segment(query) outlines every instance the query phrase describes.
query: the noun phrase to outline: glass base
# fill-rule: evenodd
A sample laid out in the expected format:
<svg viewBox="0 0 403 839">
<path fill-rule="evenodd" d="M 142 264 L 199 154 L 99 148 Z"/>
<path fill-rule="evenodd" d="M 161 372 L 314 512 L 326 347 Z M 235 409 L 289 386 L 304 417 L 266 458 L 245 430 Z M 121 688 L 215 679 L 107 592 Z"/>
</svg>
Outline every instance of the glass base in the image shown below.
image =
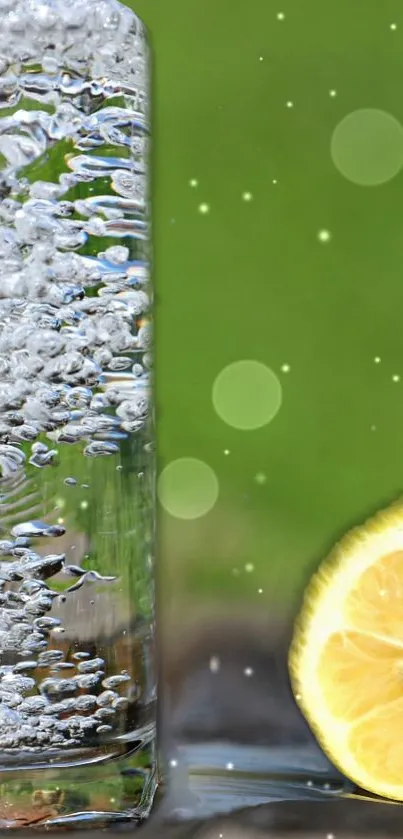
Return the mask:
<svg viewBox="0 0 403 839">
<path fill-rule="evenodd" d="M 94 763 L 58 766 L 31 770 L 17 769 L 0 772 L 0 829 L 42 826 L 47 829 L 55 828 L 93 828 L 127 822 L 141 822 L 147 818 L 151 809 L 157 786 L 157 766 L 155 745 L 154 741 L 143 745 L 135 751 L 115 759 L 107 759 Z"/>
</svg>

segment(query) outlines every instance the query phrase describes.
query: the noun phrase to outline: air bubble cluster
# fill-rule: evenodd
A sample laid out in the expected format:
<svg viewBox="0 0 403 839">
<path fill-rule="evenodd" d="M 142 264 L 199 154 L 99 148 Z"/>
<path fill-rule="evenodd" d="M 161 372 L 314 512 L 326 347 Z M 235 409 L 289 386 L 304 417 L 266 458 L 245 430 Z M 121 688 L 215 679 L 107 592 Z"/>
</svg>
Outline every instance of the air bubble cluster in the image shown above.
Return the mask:
<svg viewBox="0 0 403 839">
<path fill-rule="evenodd" d="M 101 743 L 123 729 L 133 679 L 93 650 L 69 649 L 61 641 L 65 629 L 58 605 L 81 595 L 85 583 L 108 588 L 117 578 L 68 561 L 62 543 L 69 532 L 63 518 L 50 521 L 32 488 L 39 470 L 52 470 L 66 447 L 77 446 L 83 458 L 118 458 L 121 441 L 146 427 L 150 411 L 151 342 L 148 243 L 149 230 L 147 180 L 148 127 L 147 50 L 144 26 L 128 8 L 113 0 L 0 0 L 0 619 L 0 751 L 59 749 Z M 63 479 L 67 495 L 76 492 L 77 479 L 72 475 Z M 59 580 L 67 581 L 61 594 Z"/>
<path fill-rule="evenodd" d="M 77 652 L 69 662 L 65 661 L 65 652 L 52 645 L 57 642 L 54 635 L 61 623 L 60 619 L 50 616 L 54 600 L 60 595 L 49 586 L 49 579 L 63 569 L 68 572 L 64 554 L 39 556 L 30 548 L 21 549 L 16 541 L 2 545 L 0 568 L 0 656 L 14 654 L 15 665 L 0 665 L 0 749 L 4 751 L 42 747 L 53 748 L 76 746 L 120 727 L 119 713 L 126 710 L 128 699 L 118 692 L 130 679 L 125 672 L 107 677 L 105 660 L 99 656 L 91 657 L 85 652 Z M 68 678 L 64 677 L 58 670 L 63 667 L 68 670 Z M 99 727 L 108 719 L 108 730 Z M 8 587 L 10 583 L 15 583 L 12 589 Z"/>
</svg>

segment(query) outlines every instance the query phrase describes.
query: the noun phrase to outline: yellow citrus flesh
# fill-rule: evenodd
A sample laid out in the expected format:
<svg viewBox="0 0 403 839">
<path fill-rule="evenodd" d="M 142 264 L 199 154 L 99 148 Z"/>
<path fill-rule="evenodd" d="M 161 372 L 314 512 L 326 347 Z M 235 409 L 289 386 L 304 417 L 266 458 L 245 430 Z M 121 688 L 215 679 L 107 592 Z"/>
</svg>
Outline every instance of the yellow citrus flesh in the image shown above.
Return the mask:
<svg viewBox="0 0 403 839">
<path fill-rule="evenodd" d="M 341 771 L 361 787 L 378 795 L 403 801 L 403 504 L 396 504 L 347 535 L 337 546 L 313 578 L 305 592 L 303 607 L 297 620 L 289 658 L 291 680 L 296 700 L 328 756 Z"/>
</svg>

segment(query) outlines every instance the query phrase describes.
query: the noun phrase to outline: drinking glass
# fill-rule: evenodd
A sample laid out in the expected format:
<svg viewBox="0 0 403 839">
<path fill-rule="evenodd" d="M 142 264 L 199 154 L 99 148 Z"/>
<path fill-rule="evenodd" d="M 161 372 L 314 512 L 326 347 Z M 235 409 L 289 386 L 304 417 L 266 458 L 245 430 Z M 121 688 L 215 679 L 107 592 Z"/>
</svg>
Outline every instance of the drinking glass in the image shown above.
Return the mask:
<svg viewBox="0 0 403 839">
<path fill-rule="evenodd" d="M 154 435 L 151 382 L 152 372 L 148 169 L 149 113 L 148 49 L 145 29 L 137 15 L 114 0 L 1 0 L 0 7 L 0 438 L 0 759 L 1 781 L 0 826 L 92 826 L 147 818 L 156 788 L 153 552 L 154 548 Z"/>
</svg>

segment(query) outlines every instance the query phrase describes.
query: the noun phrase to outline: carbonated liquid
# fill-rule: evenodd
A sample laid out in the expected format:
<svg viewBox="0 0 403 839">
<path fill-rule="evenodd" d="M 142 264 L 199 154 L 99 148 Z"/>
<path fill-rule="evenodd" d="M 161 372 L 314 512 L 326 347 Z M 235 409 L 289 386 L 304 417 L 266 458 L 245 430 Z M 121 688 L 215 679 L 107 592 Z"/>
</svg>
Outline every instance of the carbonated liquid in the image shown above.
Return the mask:
<svg viewBox="0 0 403 839">
<path fill-rule="evenodd" d="M 151 343 L 147 175 L 148 155 L 148 80 L 146 35 L 142 23 L 129 9 L 112 0 L 0 0 L 0 687 L 0 826 L 14 825 L 143 818 L 151 806 L 155 785 L 155 681 L 153 659 L 153 595 L 154 467 L 151 393 Z"/>
</svg>

